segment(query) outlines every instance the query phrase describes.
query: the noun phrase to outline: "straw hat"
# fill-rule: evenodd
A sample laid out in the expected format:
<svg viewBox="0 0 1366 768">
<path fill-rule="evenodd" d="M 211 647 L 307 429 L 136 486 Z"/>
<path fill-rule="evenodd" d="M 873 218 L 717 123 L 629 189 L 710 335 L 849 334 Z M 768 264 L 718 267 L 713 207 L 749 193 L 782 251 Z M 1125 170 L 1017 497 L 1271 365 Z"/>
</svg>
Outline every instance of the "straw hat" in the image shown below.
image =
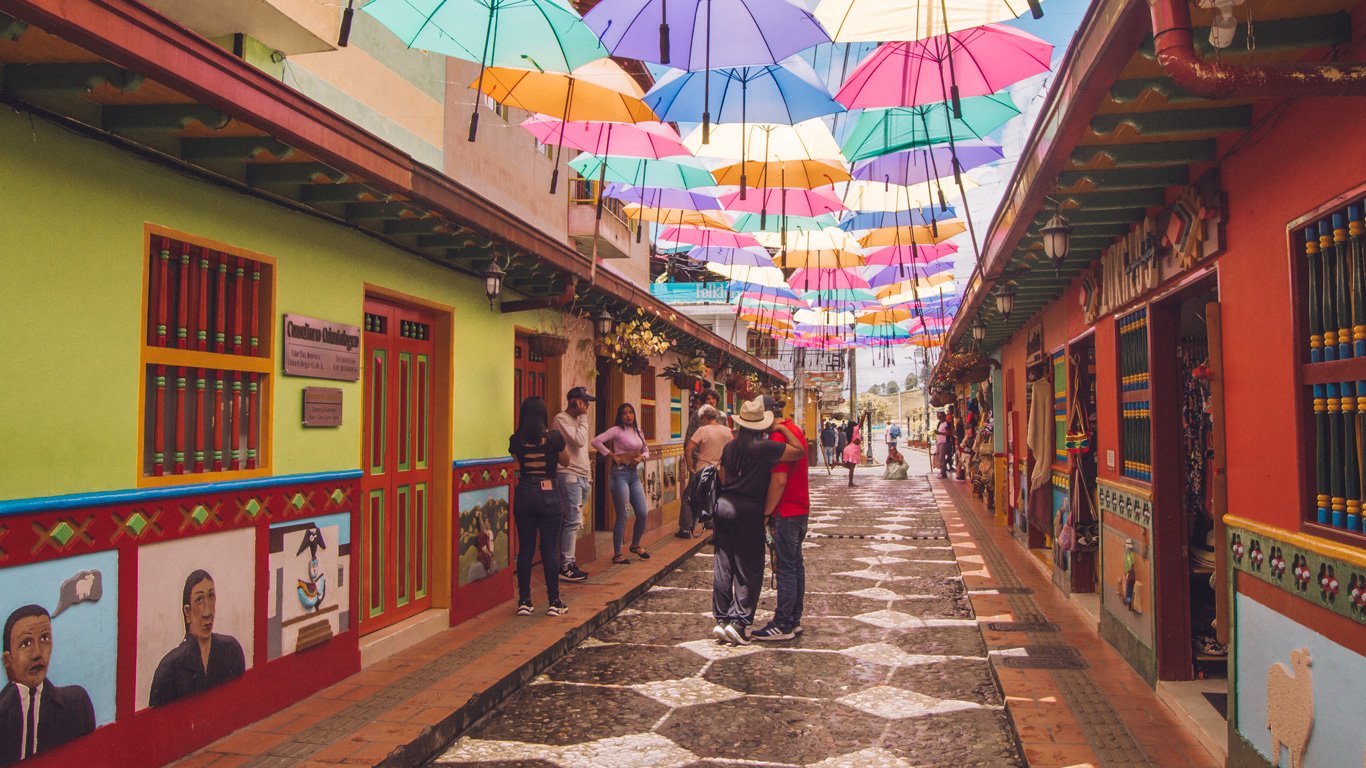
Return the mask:
<svg viewBox="0 0 1366 768">
<path fill-rule="evenodd" d="M 760 396 L 743 403 L 733 418 L 736 426 L 757 431 L 767 430 L 774 422 L 774 413 L 765 409 L 764 398 Z"/>
</svg>

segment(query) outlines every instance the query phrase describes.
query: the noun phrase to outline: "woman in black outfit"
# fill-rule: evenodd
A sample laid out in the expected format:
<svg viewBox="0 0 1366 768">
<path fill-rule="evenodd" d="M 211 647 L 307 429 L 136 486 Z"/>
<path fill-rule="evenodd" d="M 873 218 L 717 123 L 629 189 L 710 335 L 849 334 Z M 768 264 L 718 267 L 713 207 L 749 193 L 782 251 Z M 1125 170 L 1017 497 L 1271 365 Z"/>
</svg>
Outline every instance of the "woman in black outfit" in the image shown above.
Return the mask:
<svg viewBox="0 0 1366 768">
<path fill-rule="evenodd" d="M 534 613 L 531 598 L 531 571 L 538 534 L 549 603 L 547 613 L 552 616 L 562 615 L 568 612 L 559 595 L 559 535 L 562 522 L 561 504 L 555 486 L 556 465 L 566 448 L 563 435 L 556 430 L 547 430 L 548 417 L 546 403 L 540 397 L 530 397 L 521 402 L 518 429 L 509 438 L 509 452 L 519 462 L 518 481 L 514 494 L 513 516 L 518 536 L 517 573 L 519 596 L 517 615 L 524 616 Z"/>
<path fill-rule="evenodd" d="M 720 465 L 721 480 L 714 518 L 714 537 L 713 611 L 717 624 L 712 633 L 720 641 L 740 645 L 749 644 L 747 628 L 753 621 L 762 588 L 765 548 L 764 518 L 778 503 L 779 493 L 770 493 L 771 468 L 780 461 L 792 461 L 801 457 L 802 451 L 796 438 L 780 427 L 787 442 L 772 441 L 768 436 L 775 414 L 765 410 L 763 397 L 743 403 L 732 422 L 737 428 L 737 437 L 724 448 Z"/>
</svg>

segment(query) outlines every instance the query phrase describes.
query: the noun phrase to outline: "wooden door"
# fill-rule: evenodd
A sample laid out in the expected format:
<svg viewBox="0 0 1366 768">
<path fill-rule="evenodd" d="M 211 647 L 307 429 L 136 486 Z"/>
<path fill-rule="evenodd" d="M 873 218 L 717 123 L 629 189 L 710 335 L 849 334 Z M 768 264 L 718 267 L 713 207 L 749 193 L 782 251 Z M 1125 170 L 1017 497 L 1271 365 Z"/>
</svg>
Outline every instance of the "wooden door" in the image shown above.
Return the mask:
<svg viewBox="0 0 1366 768">
<path fill-rule="evenodd" d="M 431 456 L 431 402 L 433 362 L 432 319 L 419 311 L 370 298 L 365 303 L 363 453 L 361 552 L 360 556 L 361 594 L 360 626 L 363 633 L 380 629 L 431 607 L 431 503 L 433 471 Z"/>
<path fill-rule="evenodd" d="M 548 371 L 548 364 L 543 356 L 532 351 L 529 346 L 527 337 L 519 333 L 516 337 L 514 355 L 514 429 L 516 429 L 522 401 L 526 398 L 536 396 L 546 399 L 546 391 Z M 547 401 L 548 412 L 552 414 L 556 412 L 556 403 Z"/>
</svg>

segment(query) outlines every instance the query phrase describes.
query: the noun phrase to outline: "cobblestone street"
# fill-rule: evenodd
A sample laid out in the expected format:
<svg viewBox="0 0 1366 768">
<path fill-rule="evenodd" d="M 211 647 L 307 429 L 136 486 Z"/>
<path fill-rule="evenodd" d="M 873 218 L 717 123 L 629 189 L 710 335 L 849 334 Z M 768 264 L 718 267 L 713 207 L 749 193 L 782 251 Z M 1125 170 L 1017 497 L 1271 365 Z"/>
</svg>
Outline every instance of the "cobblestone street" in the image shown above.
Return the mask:
<svg viewBox="0 0 1366 768">
<path fill-rule="evenodd" d="M 844 475 L 812 471 L 812 517 L 805 552 L 808 574 L 804 633 L 793 641 L 737 647 L 718 644 L 710 635 L 710 548 L 692 557 L 593 636 L 478 723 L 433 764 L 444 766 L 673 766 L 735 764 L 787 766 L 1023 766 L 967 593 L 930 483 L 921 475 L 904 482 L 884 482 L 871 472 L 857 475 L 857 488 L 847 488 Z M 774 591 L 765 589 L 756 626 L 764 624 L 774 608 Z"/>
</svg>

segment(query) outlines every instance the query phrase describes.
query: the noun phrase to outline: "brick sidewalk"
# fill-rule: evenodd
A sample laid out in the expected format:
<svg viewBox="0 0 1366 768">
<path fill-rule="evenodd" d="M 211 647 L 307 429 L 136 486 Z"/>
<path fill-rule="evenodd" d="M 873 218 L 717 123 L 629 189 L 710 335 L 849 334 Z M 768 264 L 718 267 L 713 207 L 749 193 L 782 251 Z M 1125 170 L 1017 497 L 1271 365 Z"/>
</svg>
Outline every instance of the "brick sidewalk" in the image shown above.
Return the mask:
<svg viewBox="0 0 1366 768">
<path fill-rule="evenodd" d="M 1064 766 L 1155 766 L 1214 768 L 1221 765 L 1180 722 L 1156 693 L 1098 633 L 1094 620 L 1058 590 L 1039 570 L 1006 529 L 992 524 L 992 516 L 960 483 L 933 478 L 933 484 L 966 585 L 1023 750 L 1031 768 L 1060 768 Z"/>
<path fill-rule="evenodd" d="M 515 599 L 359 672 L 267 718 L 235 732 L 174 764 L 178 768 L 274 768 L 279 765 L 318 768 L 361 765 L 394 768 L 422 765 L 479 718 L 574 647 L 704 544 L 702 539 L 675 539 L 670 528 L 648 547 L 652 560 L 633 559 L 629 565 L 610 565 L 606 559 L 586 566 L 592 575 L 587 583 L 562 585 L 562 594 L 571 611 L 565 617 L 546 617 L 539 565 L 534 570 L 534 594 L 540 610 L 534 617 L 515 617 Z"/>
</svg>

